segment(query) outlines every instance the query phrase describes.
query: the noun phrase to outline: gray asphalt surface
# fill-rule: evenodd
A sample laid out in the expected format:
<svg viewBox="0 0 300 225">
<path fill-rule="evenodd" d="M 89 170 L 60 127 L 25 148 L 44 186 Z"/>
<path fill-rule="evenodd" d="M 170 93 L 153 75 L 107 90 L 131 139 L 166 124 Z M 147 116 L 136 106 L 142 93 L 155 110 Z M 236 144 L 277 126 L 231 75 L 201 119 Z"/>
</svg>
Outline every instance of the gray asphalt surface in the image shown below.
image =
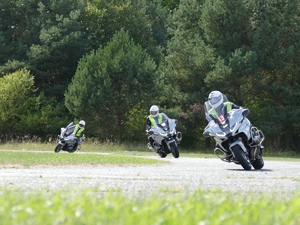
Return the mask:
<svg viewBox="0 0 300 225">
<path fill-rule="evenodd" d="M 208 190 L 218 189 L 223 191 L 244 193 L 251 192 L 276 193 L 286 195 L 297 193 L 299 194 L 300 188 L 300 162 L 265 161 L 264 169 L 258 170 L 244 171 L 242 167 L 233 163 L 226 163 L 216 158 L 187 158 L 183 157 L 176 159 L 169 155 L 164 159 L 159 159 L 170 163 L 161 165 L 111 166 L 84 166 L 54 167 L 12 168 L 0 168 L 0 188 L 16 188 L 23 191 L 38 190 L 45 190 L 50 192 L 56 190 L 67 190 L 76 188 L 76 190 L 94 188 L 102 192 L 113 191 L 121 191 L 128 195 L 137 196 L 154 193 L 160 190 L 164 190 L 161 192 L 185 192 L 189 193 L 199 189 Z M 155 156 L 152 158 L 159 158 Z"/>
</svg>

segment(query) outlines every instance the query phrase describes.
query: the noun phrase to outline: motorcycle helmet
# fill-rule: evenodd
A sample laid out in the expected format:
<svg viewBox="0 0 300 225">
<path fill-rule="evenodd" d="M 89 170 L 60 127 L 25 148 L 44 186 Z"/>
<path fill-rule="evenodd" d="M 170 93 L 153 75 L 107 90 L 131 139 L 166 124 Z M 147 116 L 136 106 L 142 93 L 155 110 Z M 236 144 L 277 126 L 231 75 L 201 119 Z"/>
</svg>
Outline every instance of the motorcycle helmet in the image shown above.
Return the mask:
<svg viewBox="0 0 300 225">
<path fill-rule="evenodd" d="M 80 128 L 81 127 L 85 127 L 85 121 L 83 120 L 82 119 L 79 123 Z"/>
<path fill-rule="evenodd" d="M 158 113 L 159 113 L 159 109 L 157 105 L 152 105 L 150 109 L 150 115 L 154 116 L 152 117 L 157 117 Z"/>
<path fill-rule="evenodd" d="M 211 107 L 216 109 L 217 108 L 223 103 L 223 94 L 219 91 L 213 91 L 209 94 L 208 101 L 209 99 L 209 103 Z"/>
</svg>

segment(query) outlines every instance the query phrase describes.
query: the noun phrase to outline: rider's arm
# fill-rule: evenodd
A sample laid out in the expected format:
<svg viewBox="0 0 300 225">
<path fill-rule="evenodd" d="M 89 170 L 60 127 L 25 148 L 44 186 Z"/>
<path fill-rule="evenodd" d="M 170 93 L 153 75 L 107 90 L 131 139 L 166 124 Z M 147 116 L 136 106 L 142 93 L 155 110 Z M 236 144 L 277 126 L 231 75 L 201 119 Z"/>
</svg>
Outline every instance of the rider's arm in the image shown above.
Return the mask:
<svg viewBox="0 0 300 225">
<path fill-rule="evenodd" d="M 240 109 L 244 107 L 242 107 L 237 105 L 231 102 L 232 109 Z"/>
<path fill-rule="evenodd" d="M 169 119 L 169 118 L 165 113 L 161 113 L 162 117 L 163 117 L 162 120 L 165 121 Z"/>
<path fill-rule="evenodd" d="M 149 130 L 151 127 L 151 123 L 149 118 L 147 116 L 146 123 L 146 130 Z"/>
<path fill-rule="evenodd" d="M 248 108 L 245 108 L 241 106 L 239 106 L 233 103 L 231 103 L 232 107 L 232 109 L 244 109 L 243 114 L 245 116 L 249 115 L 250 111 Z"/>
</svg>

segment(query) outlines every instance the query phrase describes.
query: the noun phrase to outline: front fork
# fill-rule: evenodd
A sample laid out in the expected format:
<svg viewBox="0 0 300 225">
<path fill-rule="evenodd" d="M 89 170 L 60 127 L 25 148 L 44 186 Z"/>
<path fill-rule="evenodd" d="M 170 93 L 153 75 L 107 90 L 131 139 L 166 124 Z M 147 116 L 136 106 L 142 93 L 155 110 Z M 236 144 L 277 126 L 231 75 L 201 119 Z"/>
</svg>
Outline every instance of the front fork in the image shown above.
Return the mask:
<svg viewBox="0 0 300 225">
<path fill-rule="evenodd" d="M 239 145 L 239 147 L 243 150 L 246 155 L 247 156 L 249 157 L 248 151 L 247 150 L 241 139 L 238 139 L 236 140 L 230 144 L 229 148 L 233 154 L 232 148 L 233 146 L 238 145 Z"/>
<path fill-rule="evenodd" d="M 167 141 L 166 142 L 167 146 L 169 150 L 170 152 L 171 150 L 170 144 L 177 141 L 174 140 L 176 139 L 172 139 Z"/>
<path fill-rule="evenodd" d="M 262 157 L 262 153 L 264 149 L 265 148 L 261 145 L 257 145 L 257 146 L 251 148 L 251 155 L 252 153 L 251 161 L 253 161 L 257 159 L 260 159 Z"/>
<path fill-rule="evenodd" d="M 62 149 L 65 147 L 66 143 L 67 142 L 63 141 L 59 138 L 59 143 L 58 144 L 62 146 Z"/>
</svg>

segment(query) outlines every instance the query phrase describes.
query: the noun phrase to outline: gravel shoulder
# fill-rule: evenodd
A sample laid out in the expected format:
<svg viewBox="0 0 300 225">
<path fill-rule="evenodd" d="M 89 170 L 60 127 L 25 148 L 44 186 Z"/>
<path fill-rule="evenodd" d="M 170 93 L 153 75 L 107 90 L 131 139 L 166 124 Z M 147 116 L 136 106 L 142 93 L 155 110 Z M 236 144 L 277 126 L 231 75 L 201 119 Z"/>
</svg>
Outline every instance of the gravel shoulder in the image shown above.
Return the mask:
<svg viewBox="0 0 300 225">
<path fill-rule="evenodd" d="M 226 163 L 216 158 L 186 158 L 184 157 L 176 159 L 169 156 L 163 160 L 170 163 L 159 165 L 146 165 L 100 166 L 75 166 L 53 167 L 15 168 L 0 168 L 0 187 L 10 189 L 15 188 L 22 191 L 39 190 L 45 190 L 49 192 L 60 190 L 66 190 L 76 187 L 76 190 L 82 190 L 94 188 L 101 192 L 116 191 L 121 191 L 127 195 L 138 196 L 146 194 L 156 193 L 159 190 L 163 192 L 185 192 L 189 193 L 199 189 L 206 190 L 219 190 L 228 192 L 249 193 L 247 192 L 274 193 L 288 195 L 300 192 L 300 162 L 265 161 L 265 167 L 261 170 L 244 171 L 242 167 L 233 163 Z M 155 156 L 152 157 L 159 159 Z"/>
</svg>

